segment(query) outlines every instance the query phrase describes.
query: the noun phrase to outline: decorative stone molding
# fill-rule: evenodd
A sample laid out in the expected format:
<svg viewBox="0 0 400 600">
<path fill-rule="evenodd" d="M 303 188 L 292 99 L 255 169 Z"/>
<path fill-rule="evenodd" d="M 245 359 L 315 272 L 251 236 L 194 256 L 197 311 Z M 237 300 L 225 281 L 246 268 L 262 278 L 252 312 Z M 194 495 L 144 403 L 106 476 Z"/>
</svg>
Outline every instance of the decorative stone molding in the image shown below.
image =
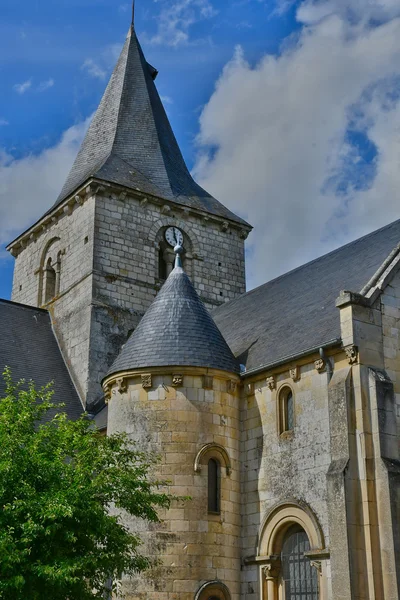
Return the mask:
<svg viewBox="0 0 400 600">
<path fill-rule="evenodd" d="M 227 392 L 230 394 L 234 394 L 236 391 L 237 385 L 236 381 L 230 380 L 228 380 L 227 383 Z"/>
<path fill-rule="evenodd" d="M 324 359 L 322 358 L 320 358 L 314 362 L 315 368 L 318 372 L 318 373 L 322 373 L 324 371 L 326 367 L 326 363 Z"/>
<path fill-rule="evenodd" d="M 172 385 L 175 387 L 179 387 L 183 386 L 183 375 L 179 374 L 173 374 L 172 377 Z"/>
<path fill-rule="evenodd" d="M 147 389 L 152 387 L 152 375 L 150 374 L 142 374 L 141 377 L 142 388 Z"/>
<path fill-rule="evenodd" d="M 226 473 L 229 477 L 232 471 L 231 461 L 229 455 L 227 451 L 222 445 L 214 443 L 210 443 L 203 446 L 197 454 L 195 458 L 194 465 L 194 472 L 199 473 L 201 472 L 202 465 L 202 461 L 204 457 L 211 458 L 215 457 L 219 459 L 224 463 L 226 469 Z"/>
<path fill-rule="evenodd" d="M 247 230 L 243 229 L 241 229 L 239 235 L 241 239 L 246 240 L 248 238 L 249 232 Z"/>
<path fill-rule="evenodd" d="M 73 211 L 73 207 L 69 204 L 68 204 L 63 207 L 63 209 L 64 213 L 69 216 L 70 215 L 71 215 Z"/>
<path fill-rule="evenodd" d="M 116 381 L 118 388 L 118 392 L 122 394 L 123 392 L 124 394 L 127 390 L 127 379 L 123 377 L 119 378 Z"/>
<path fill-rule="evenodd" d="M 125 192 L 121 192 L 118 197 L 120 201 L 125 201 L 125 200 L 127 197 L 127 193 Z"/>
<path fill-rule="evenodd" d="M 297 365 L 289 370 L 289 373 L 292 380 L 296 382 L 297 381 L 300 379 L 300 369 Z"/>
<path fill-rule="evenodd" d="M 74 199 L 76 204 L 80 206 L 81 205 L 82 205 L 84 201 L 82 197 L 78 195 L 75 195 Z"/>
<path fill-rule="evenodd" d="M 269 562 L 262 567 L 262 572 L 264 577 L 266 581 L 273 580 L 277 580 L 279 576 L 280 572 L 281 565 L 279 556 L 274 555 L 268 558 Z"/>
<path fill-rule="evenodd" d="M 189 208 L 185 207 L 182 211 L 182 215 L 181 215 L 184 220 L 188 219 L 190 215 L 190 211 Z"/>
<path fill-rule="evenodd" d="M 104 387 L 103 389 L 104 391 L 105 402 L 108 403 L 111 399 L 111 397 L 112 387 L 110 383 L 107 383 Z"/>
<path fill-rule="evenodd" d="M 348 361 L 350 365 L 356 364 L 358 361 L 358 347 L 355 345 L 351 345 L 346 347 L 345 346 L 345 351 Z"/>
<path fill-rule="evenodd" d="M 206 389 L 213 389 L 213 377 L 211 376 L 204 375 L 203 378 L 203 388 Z"/>
<path fill-rule="evenodd" d="M 317 570 L 320 575 L 322 574 L 322 561 L 318 560 L 311 560 L 310 562 L 311 566 L 317 569 Z"/>
<path fill-rule="evenodd" d="M 276 381 L 275 376 L 269 376 L 268 378 L 267 376 L 266 383 L 267 385 L 271 391 L 275 389 L 276 387 Z"/>
<path fill-rule="evenodd" d="M 148 203 L 148 200 L 145 196 L 140 202 L 140 206 L 144 208 L 146 207 Z"/>
<path fill-rule="evenodd" d="M 223 221 L 221 225 L 221 229 L 223 232 L 227 232 L 229 228 L 229 222 L 227 221 Z"/>
<path fill-rule="evenodd" d="M 162 214 L 169 214 L 171 211 L 171 207 L 169 205 L 165 204 L 162 208 L 161 211 Z"/>
</svg>

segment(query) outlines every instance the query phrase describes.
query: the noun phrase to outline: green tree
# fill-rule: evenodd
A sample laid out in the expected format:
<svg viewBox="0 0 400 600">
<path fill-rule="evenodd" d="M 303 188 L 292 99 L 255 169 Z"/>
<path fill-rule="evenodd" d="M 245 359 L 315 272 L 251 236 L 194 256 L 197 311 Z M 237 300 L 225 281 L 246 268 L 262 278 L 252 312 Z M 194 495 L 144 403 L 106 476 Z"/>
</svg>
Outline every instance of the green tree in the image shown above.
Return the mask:
<svg viewBox="0 0 400 600">
<path fill-rule="evenodd" d="M 140 538 L 124 526 L 118 510 L 110 511 L 111 506 L 151 522 L 158 522 L 157 509 L 169 506 L 169 497 L 160 491 L 161 482 L 151 482 L 151 471 L 156 459 L 134 449 L 125 435 L 100 436 L 86 416 L 72 422 L 52 400 L 51 384 L 37 391 L 34 384 L 13 383 L 9 369 L 4 372 L 6 391 L 0 402 L 0 599 L 5 600 L 76 600 L 81 600 L 106 597 L 107 579 L 116 580 L 120 574 L 140 572 L 150 566 L 150 560 L 139 552 Z"/>
</svg>

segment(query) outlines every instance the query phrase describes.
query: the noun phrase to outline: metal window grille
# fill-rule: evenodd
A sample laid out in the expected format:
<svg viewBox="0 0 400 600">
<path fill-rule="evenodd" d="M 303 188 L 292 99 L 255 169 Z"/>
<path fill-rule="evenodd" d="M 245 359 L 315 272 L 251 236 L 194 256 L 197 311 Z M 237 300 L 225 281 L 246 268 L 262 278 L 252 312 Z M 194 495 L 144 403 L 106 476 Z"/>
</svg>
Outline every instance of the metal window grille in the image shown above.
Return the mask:
<svg viewBox="0 0 400 600">
<path fill-rule="evenodd" d="M 308 558 L 303 555 L 310 550 L 310 545 L 306 533 L 302 530 L 297 530 L 290 529 L 284 542 L 281 555 L 283 584 L 285 594 L 284 596 L 285 600 L 318 600 L 319 596 L 318 587 L 318 578 L 316 569 L 312 567 Z"/>
</svg>

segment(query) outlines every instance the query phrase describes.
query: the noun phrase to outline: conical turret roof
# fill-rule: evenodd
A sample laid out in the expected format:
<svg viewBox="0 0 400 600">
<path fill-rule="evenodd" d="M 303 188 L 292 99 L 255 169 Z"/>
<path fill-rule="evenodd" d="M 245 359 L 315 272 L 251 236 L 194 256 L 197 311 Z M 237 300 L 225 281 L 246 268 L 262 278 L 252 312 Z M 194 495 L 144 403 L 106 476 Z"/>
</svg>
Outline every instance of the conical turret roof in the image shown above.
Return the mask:
<svg viewBox="0 0 400 600">
<path fill-rule="evenodd" d="M 56 206 L 92 177 L 121 185 L 190 207 L 205 211 L 240 223 L 247 224 L 210 195 L 194 181 L 187 168 L 154 83 L 157 71 L 146 61 L 132 24 L 120 56 L 98 109 L 94 117 L 69 175 L 55 205 Z"/>
<path fill-rule="evenodd" d="M 181 267 L 176 266 L 136 329 L 125 345 L 109 371 L 108 375 L 130 370 L 170 366 L 182 366 L 203 367 L 238 373 L 239 365 L 211 316 L 201 301 L 189 278 Z"/>
</svg>

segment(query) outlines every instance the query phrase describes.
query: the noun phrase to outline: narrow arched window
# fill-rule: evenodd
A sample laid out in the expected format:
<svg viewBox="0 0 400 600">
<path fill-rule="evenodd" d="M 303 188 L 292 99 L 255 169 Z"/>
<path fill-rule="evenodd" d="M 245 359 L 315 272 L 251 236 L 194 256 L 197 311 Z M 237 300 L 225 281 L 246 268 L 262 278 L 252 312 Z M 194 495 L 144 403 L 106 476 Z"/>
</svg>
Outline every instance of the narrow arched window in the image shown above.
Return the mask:
<svg viewBox="0 0 400 600">
<path fill-rule="evenodd" d="M 282 582 L 285 600 L 318 600 L 319 596 L 318 587 L 318 577 L 317 570 L 311 565 L 310 561 L 305 554 L 310 551 L 310 544 L 307 535 L 303 529 L 296 525 L 289 529 L 285 537 L 281 553 L 282 575 Z"/>
<path fill-rule="evenodd" d="M 46 264 L 45 275 L 45 304 L 51 300 L 55 297 L 56 293 L 56 272 L 52 265 L 52 260 L 53 259 L 49 258 Z"/>
<path fill-rule="evenodd" d="M 288 387 L 284 387 L 281 391 L 279 395 L 279 425 L 280 433 L 294 430 L 294 399 L 292 390 Z"/>
<path fill-rule="evenodd" d="M 211 458 L 208 463 L 208 513 L 219 514 L 220 512 L 220 472 L 221 470 L 219 461 L 213 458 Z"/>
</svg>

